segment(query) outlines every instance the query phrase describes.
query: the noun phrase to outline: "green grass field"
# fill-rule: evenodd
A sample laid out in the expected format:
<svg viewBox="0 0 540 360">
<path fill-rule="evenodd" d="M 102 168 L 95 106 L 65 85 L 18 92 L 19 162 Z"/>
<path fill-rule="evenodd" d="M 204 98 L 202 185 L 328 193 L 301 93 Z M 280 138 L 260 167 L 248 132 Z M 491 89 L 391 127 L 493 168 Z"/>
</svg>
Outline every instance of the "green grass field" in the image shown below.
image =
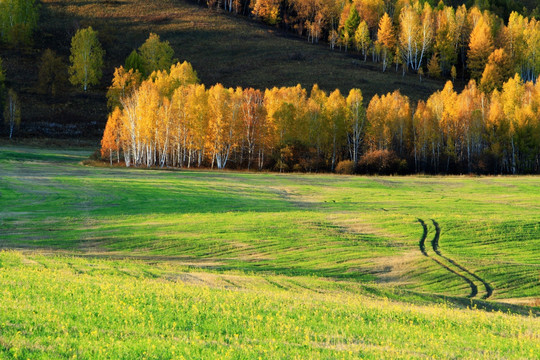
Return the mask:
<svg viewBox="0 0 540 360">
<path fill-rule="evenodd" d="M 0 150 L 0 245 L 8 251 L 0 252 L 0 358 L 146 358 L 150 359 L 213 358 L 241 359 L 254 358 L 486 358 L 540 358 L 540 260 L 540 177 L 369 177 L 329 175 L 150 170 L 85 166 L 80 163 L 90 155 L 86 150 L 47 150 L 3 145 Z"/>
</svg>

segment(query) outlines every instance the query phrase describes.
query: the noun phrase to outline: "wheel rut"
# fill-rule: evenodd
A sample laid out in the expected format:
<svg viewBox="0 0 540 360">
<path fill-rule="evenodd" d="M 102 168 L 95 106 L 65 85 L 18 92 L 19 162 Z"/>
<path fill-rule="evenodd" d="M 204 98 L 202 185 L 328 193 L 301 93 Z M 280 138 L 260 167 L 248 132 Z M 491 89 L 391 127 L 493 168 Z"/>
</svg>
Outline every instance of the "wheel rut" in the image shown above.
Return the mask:
<svg viewBox="0 0 540 360">
<path fill-rule="evenodd" d="M 426 251 L 425 246 L 425 241 L 427 237 L 428 233 L 428 229 L 426 224 L 425 223 L 422 219 L 417 219 L 423 227 L 423 234 L 420 240 L 419 245 L 420 250 L 424 256 L 429 257 L 429 256 Z"/>
<path fill-rule="evenodd" d="M 435 228 L 435 234 L 431 242 L 431 246 L 436 255 L 435 257 L 428 254 L 425 243 L 428 235 L 428 227 L 424 220 L 420 219 L 416 220 L 422 225 L 423 233 L 419 243 L 419 247 L 422 254 L 431 259 L 439 265 L 451 273 L 459 277 L 469 285 L 470 291 L 468 298 L 472 298 L 478 296 L 478 287 L 474 280 L 478 281 L 484 286 L 486 293 L 482 298 L 485 299 L 489 298 L 493 294 L 493 289 L 487 282 L 452 259 L 442 254 L 440 250 L 439 243 L 441 229 L 439 225 L 435 220 L 431 220 Z"/>
<path fill-rule="evenodd" d="M 482 299 L 486 299 L 490 297 L 493 293 L 493 289 L 489 283 L 479 276 L 458 263 L 454 260 L 446 256 L 441 253 L 439 245 L 439 241 L 441 229 L 438 223 L 433 219 L 431 219 L 436 231 L 435 235 L 432 241 L 432 247 L 435 253 L 446 260 L 450 263 L 456 267 L 469 275 L 473 278 L 481 283 L 485 289 L 485 293 L 482 297 Z"/>
</svg>

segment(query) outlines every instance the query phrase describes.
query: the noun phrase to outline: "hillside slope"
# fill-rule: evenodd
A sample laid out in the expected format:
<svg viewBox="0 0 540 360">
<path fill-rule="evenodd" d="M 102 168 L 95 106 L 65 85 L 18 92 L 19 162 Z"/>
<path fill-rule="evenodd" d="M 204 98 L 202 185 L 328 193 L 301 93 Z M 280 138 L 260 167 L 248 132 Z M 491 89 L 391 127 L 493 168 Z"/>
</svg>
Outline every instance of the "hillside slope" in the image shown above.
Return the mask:
<svg viewBox="0 0 540 360">
<path fill-rule="evenodd" d="M 9 84 L 19 92 L 23 101 L 23 123 L 19 136 L 77 137 L 100 139 L 107 115 L 105 93 L 115 67 L 122 64 L 131 51 L 141 45 L 151 32 L 156 32 L 165 40 L 170 41 L 178 59 L 190 61 L 197 71 L 202 82 L 208 85 L 220 82 L 227 86 L 236 86 L 262 88 L 300 84 L 309 89 L 315 82 L 328 91 L 338 88 L 344 92 L 354 87 L 361 89 L 367 102 L 376 93 L 385 93 L 399 89 L 414 100 L 425 98 L 443 86 L 443 82 L 428 80 L 420 81 L 416 75 L 403 76 L 391 68 L 385 73 L 381 72 L 380 64 L 364 63 L 354 55 L 330 50 L 325 44 L 315 45 L 274 28 L 240 17 L 236 17 L 210 10 L 185 0 L 160 0 L 148 2 L 142 0 L 94 1 L 43 0 L 39 28 L 35 35 L 34 47 L 30 49 L 0 49 L 0 55 L 4 60 Z M 73 87 L 67 96 L 54 98 L 36 92 L 39 58 L 45 49 L 52 48 L 68 61 L 70 40 L 77 28 L 92 26 L 100 32 L 100 39 L 106 51 L 106 67 L 101 85 L 85 94 Z"/>
</svg>

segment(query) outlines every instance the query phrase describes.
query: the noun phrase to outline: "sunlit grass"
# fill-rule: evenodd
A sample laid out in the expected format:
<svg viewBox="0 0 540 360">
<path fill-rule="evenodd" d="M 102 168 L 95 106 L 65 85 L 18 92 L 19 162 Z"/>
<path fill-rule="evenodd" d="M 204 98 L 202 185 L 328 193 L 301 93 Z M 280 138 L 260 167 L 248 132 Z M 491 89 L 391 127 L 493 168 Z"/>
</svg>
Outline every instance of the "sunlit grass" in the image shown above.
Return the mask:
<svg viewBox="0 0 540 360">
<path fill-rule="evenodd" d="M 226 272 L 190 272 L 186 269 L 164 265 L 151 266 L 132 260 L 117 261 L 59 257 L 25 256 L 19 253 L 0 253 L 0 287 L 2 295 L 2 310 L 0 314 L 0 338 L 4 354 L 9 358 L 55 359 L 59 358 L 170 359 L 194 358 L 219 359 L 256 358 L 274 359 L 291 358 L 313 359 L 396 358 L 534 358 L 540 351 L 540 323 L 537 318 L 476 310 L 453 309 L 443 304 L 431 305 L 409 304 L 370 294 L 369 290 L 350 282 L 337 284 L 317 278 L 262 275 L 248 275 Z"/>
<path fill-rule="evenodd" d="M 19 147 L 0 147 L 0 246 L 19 250 L 0 254 L 0 357 L 15 358 L 145 358 L 357 358 L 534 358 L 540 351 L 538 318 L 462 309 L 465 305 L 527 313 L 528 309 L 463 299 L 471 290 L 462 279 L 421 254 L 418 243 L 423 231 L 417 219 L 424 219 L 428 225 L 427 245 L 434 235 L 433 218 L 441 225 L 440 251 L 487 281 L 494 288 L 492 299 L 520 299 L 533 305 L 539 296 L 540 200 L 539 177 L 357 177 L 328 175 L 149 170 L 82 166 L 85 152 L 43 150 Z"/>
</svg>

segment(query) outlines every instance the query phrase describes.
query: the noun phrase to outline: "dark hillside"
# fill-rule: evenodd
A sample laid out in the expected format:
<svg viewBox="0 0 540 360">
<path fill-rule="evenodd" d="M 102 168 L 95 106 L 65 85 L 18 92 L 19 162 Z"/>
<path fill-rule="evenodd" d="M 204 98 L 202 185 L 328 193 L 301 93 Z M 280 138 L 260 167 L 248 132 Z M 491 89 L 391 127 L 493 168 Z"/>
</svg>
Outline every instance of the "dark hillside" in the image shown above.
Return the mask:
<svg viewBox="0 0 540 360">
<path fill-rule="evenodd" d="M 159 0 L 150 2 L 142 0 L 94 1 L 43 0 L 39 28 L 34 35 L 34 47 L 23 49 L 0 49 L 0 55 L 4 60 L 9 85 L 18 91 L 23 101 L 23 123 L 17 136 L 33 136 L 90 138 L 100 138 L 107 115 L 105 93 L 115 67 L 122 64 L 131 51 L 141 45 L 152 31 L 170 42 L 178 59 L 190 61 L 197 71 L 202 82 L 209 85 L 219 82 L 232 87 L 236 86 L 262 88 L 300 84 L 309 89 L 315 82 L 328 91 L 337 88 L 345 92 L 354 87 L 361 88 L 367 101 L 376 93 L 385 93 L 398 89 L 415 100 L 425 98 L 443 86 L 443 82 L 426 79 L 420 82 L 416 75 L 403 76 L 390 67 L 385 74 L 381 72 L 380 64 L 364 63 L 355 56 L 337 51 L 332 52 L 325 44 L 314 45 L 279 30 L 242 17 L 236 17 L 207 9 L 186 0 Z M 100 39 L 106 52 L 104 76 L 100 85 L 86 93 L 71 87 L 66 95 L 55 97 L 41 94 L 36 90 L 39 58 L 45 49 L 52 48 L 68 62 L 70 41 L 77 28 L 91 26 L 100 31 Z"/>
</svg>

